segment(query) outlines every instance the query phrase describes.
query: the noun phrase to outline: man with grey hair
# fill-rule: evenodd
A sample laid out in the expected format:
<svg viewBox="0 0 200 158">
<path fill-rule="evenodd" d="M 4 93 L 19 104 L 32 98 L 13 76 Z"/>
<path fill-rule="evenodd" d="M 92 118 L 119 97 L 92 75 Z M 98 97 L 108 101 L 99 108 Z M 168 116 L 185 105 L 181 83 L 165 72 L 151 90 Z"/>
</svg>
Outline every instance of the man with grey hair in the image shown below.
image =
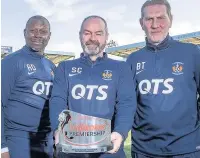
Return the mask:
<svg viewBox="0 0 200 158">
<path fill-rule="evenodd" d="M 170 5 L 167 0 L 148 0 L 142 5 L 141 12 L 140 24 L 146 35 L 146 46 L 138 51 L 133 53 L 128 57 L 127 61 L 130 65 L 132 69 L 132 73 L 137 84 L 138 104 L 132 130 L 132 158 L 200 158 L 200 111 L 197 102 L 197 94 L 200 94 L 200 49 L 195 45 L 186 43 L 182 43 L 174 40 L 169 36 L 169 29 L 171 28 L 173 19 Z"/>
<path fill-rule="evenodd" d="M 51 61 L 44 57 L 44 51 L 49 41 L 51 35 L 49 22 L 45 17 L 38 15 L 32 17 L 27 21 L 24 33 L 26 44 L 23 48 L 5 57 L 1 63 L 1 93 L 2 124 L 1 135 L 2 140 L 1 143 L 1 158 L 52 158 L 53 156 L 53 137 L 50 126 L 49 115 L 49 100 L 51 92 L 53 79 L 53 73 L 55 66 Z"/>
<path fill-rule="evenodd" d="M 131 71 L 127 63 L 110 59 L 107 57 L 107 53 L 104 50 L 108 37 L 108 30 L 106 21 L 102 17 L 96 16 L 89 16 L 83 20 L 79 34 L 81 44 L 83 51 L 80 58 L 72 61 L 65 61 L 59 64 L 58 68 L 56 70 L 54 84 L 50 101 L 50 119 L 53 130 L 56 130 L 58 126 L 58 117 L 61 112 L 66 109 L 86 115 L 109 120 L 115 125 L 111 130 L 111 141 L 114 148 L 107 152 L 101 151 L 98 153 L 59 153 L 59 157 L 70 158 L 113 158 L 125 158 L 125 154 L 123 150 L 123 142 L 126 138 L 131 127 L 136 106 L 136 94 L 132 93 L 134 90 L 134 84 L 131 77 Z M 58 141 L 57 136 L 60 132 L 56 132 L 55 140 L 57 145 Z M 77 142 L 81 146 L 87 142 Z M 92 130 L 86 133 L 93 133 L 94 130 Z M 95 136 L 90 139 L 96 140 Z M 84 133 L 84 129 L 80 131 Z M 72 137 L 77 137 L 78 134 Z M 112 120 L 114 116 L 114 120 Z"/>
</svg>

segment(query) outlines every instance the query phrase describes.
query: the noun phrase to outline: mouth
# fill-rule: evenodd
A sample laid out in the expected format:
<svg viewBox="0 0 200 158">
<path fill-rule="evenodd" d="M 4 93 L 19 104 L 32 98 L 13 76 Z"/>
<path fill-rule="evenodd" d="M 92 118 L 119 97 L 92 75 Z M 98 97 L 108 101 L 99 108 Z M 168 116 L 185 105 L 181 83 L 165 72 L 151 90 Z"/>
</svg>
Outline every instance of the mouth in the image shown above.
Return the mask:
<svg viewBox="0 0 200 158">
<path fill-rule="evenodd" d="M 98 44 L 92 43 L 86 43 L 87 46 L 98 46 Z"/>
<path fill-rule="evenodd" d="M 155 32 L 151 32 L 151 34 L 160 34 L 161 32 L 162 31 L 159 31 Z"/>
<path fill-rule="evenodd" d="M 42 45 L 44 43 L 40 41 L 32 41 L 33 44 L 38 45 Z"/>
<path fill-rule="evenodd" d="M 32 39 L 31 42 L 35 44 L 42 44 L 43 42 L 43 40 L 39 39 Z"/>
<path fill-rule="evenodd" d="M 84 44 L 87 46 L 98 46 L 99 44 L 99 42 L 95 41 L 88 41 Z"/>
<path fill-rule="evenodd" d="M 99 46 L 96 44 L 87 44 L 85 45 L 89 48 L 95 48 Z"/>
<path fill-rule="evenodd" d="M 92 45 L 88 46 L 87 45 L 87 49 L 91 51 L 96 51 L 98 48 L 99 47 L 95 45 L 91 46 Z"/>
<path fill-rule="evenodd" d="M 98 46 L 95 44 L 87 44 L 87 46 Z"/>
</svg>

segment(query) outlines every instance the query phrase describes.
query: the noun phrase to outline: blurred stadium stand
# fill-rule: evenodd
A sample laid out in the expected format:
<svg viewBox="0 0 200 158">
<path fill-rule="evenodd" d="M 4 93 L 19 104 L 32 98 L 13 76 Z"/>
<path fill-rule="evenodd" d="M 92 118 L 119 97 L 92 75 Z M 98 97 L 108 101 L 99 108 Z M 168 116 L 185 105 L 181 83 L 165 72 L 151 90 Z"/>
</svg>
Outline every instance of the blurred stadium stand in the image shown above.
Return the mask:
<svg viewBox="0 0 200 158">
<path fill-rule="evenodd" d="M 138 42 L 140 43 L 136 43 L 122 46 L 116 47 L 107 48 L 106 51 L 107 52 L 110 54 L 117 56 L 119 56 L 125 58 L 130 54 L 133 52 L 134 52 L 140 49 L 145 46 L 145 42 Z M 188 43 L 192 43 L 200 46 L 200 30 L 199 32 L 195 32 L 184 34 L 179 35 L 175 36 L 172 36 L 172 38 L 179 41 Z"/>
<path fill-rule="evenodd" d="M 60 62 L 66 60 L 73 60 L 75 56 L 75 53 L 71 52 L 55 51 L 47 51 L 49 50 L 45 51 L 45 57 L 46 57 L 52 61 L 57 65 Z M 10 46 L 1 46 L 1 59 L 5 57 L 5 56 L 10 54 L 14 51 L 12 51 L 12 47 Z"/>
<path fill-rule="evenodd" d="M 126 57 L 133 52 L 134 52 L 140 49 L 145 46 L 145 42 L 138 42 L 140 43 L 136 43 L 122 46 L 118 46 L 110 47 L 106 49 L 106 52 L 108 52 L 108 56 L 111 58 L 119 60 L 126 60 Z M 45 51 L 45 56 L 49 59 L 53 61 L 56 65 L 60 62 L 66 60 L 73 60 L 75 57 L 75 53 L 71 52 L 55 51 Z M 191 43 L 195 44 L 200 46 L 200 31 L 198 32 L 194 32 L 180 35 L 174 36 L 172 36 L 174 39 L 182 42 Z M 1 46 L 1 59 L 3 58 L 7 55 L 13 52 L 12 46 Z"/>
<path fill-rule="evenodd" d="M 47 51 L 49 50 L 45 51 L 45 57 L 46 57 L 56 64 L 56 65 L 62 61 L 67 60 L 73 60 L 75 57 L 75 53 L 71 52 L 54 51 Z"/>
</svg>

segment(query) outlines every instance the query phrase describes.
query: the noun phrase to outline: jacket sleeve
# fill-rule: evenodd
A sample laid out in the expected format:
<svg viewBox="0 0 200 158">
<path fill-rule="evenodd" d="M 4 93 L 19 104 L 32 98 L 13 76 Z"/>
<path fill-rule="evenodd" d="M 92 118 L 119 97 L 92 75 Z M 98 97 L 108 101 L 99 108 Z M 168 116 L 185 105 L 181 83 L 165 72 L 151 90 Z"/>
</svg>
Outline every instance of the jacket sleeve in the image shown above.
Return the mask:
<svg viewBox="0 0 200 158">
<path fill-rule="evenodd" d="M 4 125 L 4 114 L 3 107 L 2 105 L 1 107 L 1 126 L 2 124 L 1 129 L 1 153 L 8 152 L 9 151 L 7 145 L 5 135 L 5 133 L 4 128 L 5 130 Z M 0 103 L 3 105 L 2 102 Z"/>
<path fill-rule="evenodd" d="M 55 130 L 57 129 L 59 123 L 58 118 L 59 114 L 64 110 L 67 109 L 67 105 L 68 91 L 68 82 L 66 77 L 65 76 L 65 66 L 63 61 L 62 63 L 60 63 L 58 67 L 57 67 L 55 71 L 55 75 L 54 79 L 52 92 L 50 100 L 50 120 L 52 129 Z"/>
<path fill-rule="evenodd" d="M 195 68 L 195 78 L 197 85 L 197 87 L 199 95 L 200 95 L 200 49 L 198 46 L 197 49 L 195 59 L 196 60 L 195 63 L 196 63 Z"/>
<path fill-rule="evenodd" d="M 6 130 L 6 114 L 7 116 L 6 110 L 8 105 L 7 105 L 9 97 L 11 93 L 11 92 L 15 85 L 15 81 L 17 77 L 18 71 L 18 65 L 16 64 L 17 62 L 12 58 L 7 58 L 7 57 L 1 61 L 1 97 L 1 122 L 2 126 L 1 131 L 1 151 L 3 152 L 7 152 L 8 150 L 8 148 L 5 135 Z"/>
<path fill-rule="evenodd" d="M 195 79 L 197 86 L 198 99 L 198 103 L 199 115 L 200 118 L 200 48 L 198 47 L 196 47 L 195 56 L 194 58 L 195 62 L 195 72 L 194 73 Z"/>
<path fill-rule="evenodd" d="M 120 75 L 118 84 L 117 95 L 117 99 L 116 110 L 114 127 L 114 131 L 118 132 L 119 133 L 126 139 L 128 133 L 132 126 L 135 112 L 137 104 L 136 102 L 136 98 L 135 85 L 132 79 L 131 70 L 127 63 L 123 62 L 121 66 L 120 64 L 119 71 L 120 69 Z"/>
<path fill-rule="evenodd" d="M 134 86 L 136 93 L 137 98 L 139 94 L 139 93 L 136 80 L 136 64 L 134 60 L 133 59 L 134 55 L 133 57 L 134 54 L 130 54 L 132 55 L 128 55 L 130 56 L 128 57 L 126 62 L 127 62 L 131 69 L 132 80 L 133 80 L 135 87 Z"/>
</svg>

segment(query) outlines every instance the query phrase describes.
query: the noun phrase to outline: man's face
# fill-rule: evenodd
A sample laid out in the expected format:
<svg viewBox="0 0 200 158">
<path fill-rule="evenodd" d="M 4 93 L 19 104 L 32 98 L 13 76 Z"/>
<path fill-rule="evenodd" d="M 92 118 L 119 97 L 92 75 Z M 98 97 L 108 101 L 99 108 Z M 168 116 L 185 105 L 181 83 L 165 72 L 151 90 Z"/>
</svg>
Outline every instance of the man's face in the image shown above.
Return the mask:
<svg viewBox="0 0 200 158">
<path fill-rule="evenodd" d="M 33 19 L 27 26 L 27 27 L 24 31 L 25 41 L 26 39 L 26 44 L 34 50 L 40 52 L 44 51 L 44 50 L 47 45 L 50 38 L 51 32 L 50 34 L 50 29 L 48 23 L 46 21 L 42 20 Z"/>
<path fill-rule="evenodd" d="M 94 56 L 100 53 L 103 53 L 104 48 L 105 48 L 108 37 L 108 34 L 106 30 L 105 31 L 105 26 L 104 22 L 100 19 L 96 18 L 92 18 L 85 21 L 85 22 L 82 29 L 80 33 L 80 41 L 84 52 L 88 54 L 90 56 Z"/>
<path fill-rule="evenodd" d="M 140 23 L 142 28 L 145 32 L 146 35 L 149 42 L 154 44 L 159 43 L 163 41 L 167 35 L 172 24 L 172 18 L 169 17 L 167 13 L 166 6 L 164 5 L 152 5 L 144 8 L 143 13 L 144 13 L 144 17 L 140 19 Z"/>
</svg>

